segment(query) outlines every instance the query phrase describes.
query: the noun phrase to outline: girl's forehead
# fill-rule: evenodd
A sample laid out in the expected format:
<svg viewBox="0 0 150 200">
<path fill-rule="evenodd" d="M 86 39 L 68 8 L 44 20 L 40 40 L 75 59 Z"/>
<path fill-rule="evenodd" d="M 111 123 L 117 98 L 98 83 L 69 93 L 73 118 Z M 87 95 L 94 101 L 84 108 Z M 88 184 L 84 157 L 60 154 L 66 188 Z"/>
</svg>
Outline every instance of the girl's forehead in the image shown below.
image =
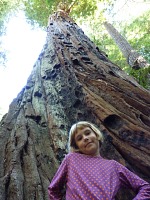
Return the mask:
<svg viewBox="0 0 150 200">
<path fill-rule="evenodd" d="M 78 127 L 75 132 L 75 137 L 77 134 L 81 134 L 89 130 L 93 130 L 89 127 L 85 126 L 81 127 Z"/>
</svg>

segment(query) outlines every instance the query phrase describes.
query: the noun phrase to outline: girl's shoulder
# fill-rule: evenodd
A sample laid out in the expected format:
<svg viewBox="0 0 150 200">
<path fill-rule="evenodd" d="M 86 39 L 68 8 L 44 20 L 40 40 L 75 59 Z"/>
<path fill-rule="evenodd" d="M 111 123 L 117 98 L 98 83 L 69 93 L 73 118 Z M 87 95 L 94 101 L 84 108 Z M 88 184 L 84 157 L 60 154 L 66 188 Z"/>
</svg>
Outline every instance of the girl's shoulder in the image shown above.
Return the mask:
<svg viewBox="0 0 150 200">
<path fill-rule="evenodd" d="M 66 160 L 67 159 L 71 158 L 78 157 L 78 154 L 80 153 L 71 152 L 65 155 Z"/>
<path fill-rule="evenodd" d="M 78 159 L 78 157 L 77 153 L 67 153 L 69 154 L 65 154 L 63 161 L 63 163 L 65 163 L 69 164 L 70 162 L 70 161 Z"/>
<path fill-rule="evenodd" d="M 84 158 L 84 154 L 82 154 L 75 152 L 71 152 L 65 155 L 65 157 L 66 160 L 82 160 Z"/>
</svg>

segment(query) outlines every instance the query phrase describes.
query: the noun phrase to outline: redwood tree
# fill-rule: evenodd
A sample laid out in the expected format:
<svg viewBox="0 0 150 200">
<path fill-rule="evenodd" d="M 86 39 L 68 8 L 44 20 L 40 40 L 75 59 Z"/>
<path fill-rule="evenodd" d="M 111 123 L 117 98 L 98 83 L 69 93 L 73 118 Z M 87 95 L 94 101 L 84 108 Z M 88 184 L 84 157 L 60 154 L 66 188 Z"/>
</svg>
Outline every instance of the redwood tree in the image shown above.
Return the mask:
<svg viewBox="0 0 150 200">
<path fill-rule="evenodd" d="M 0 200 L 44 200 L 48 199 L 47 190 L 48 185 L 60 163 L 67 151 L 68 130 L 73 123 L 82 120 L 90 121 L 97 125 L 103 133 L 105 140 L 101 150 L 101 155 L 108 159 L 115 159 L 133 171 L 145 180 L 150 181 L 150 112 L 150 96 L 149 92 L 142 88 L 135 80 L 128 76 L 117 66 L 110 61 L 89 39 L 71 18 L 65 13 L 61 11 L 54 14 L 50 18 L 47 30 L 47 40 L 28 80 L 26 85 L 10 105 L 9 111 L 3 118 L 0 124 L 0 153 L 1 157 L 0 162 Z M 133 192 L 121 190 L 116 199 L 128 200 L 132 199 Z"/>
</svg>

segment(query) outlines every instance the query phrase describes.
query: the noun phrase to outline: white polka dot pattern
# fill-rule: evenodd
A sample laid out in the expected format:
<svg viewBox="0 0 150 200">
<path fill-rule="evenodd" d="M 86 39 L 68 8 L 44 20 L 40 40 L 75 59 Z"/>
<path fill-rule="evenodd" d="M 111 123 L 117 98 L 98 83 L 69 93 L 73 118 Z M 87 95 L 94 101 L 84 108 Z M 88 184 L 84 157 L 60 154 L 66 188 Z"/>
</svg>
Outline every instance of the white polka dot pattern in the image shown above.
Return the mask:
<svg viewBox="0 0 150 200">
<path fill-rule="evenodd" d="M 57 172 L 54 177 L 48 189 L 49 195 L 50 200 L 58 200 L 62 199 L 61 192 L 62 188 L 66 182 L 66 200 L 111 200 L 115 199 L 116 194 L 121 186 L 122 185 L 127 186 L 138 192 L 138 193 L 134 200 L 150 200 L 150 185 L 146 182 L 131 172 L 126 168 L 117 162 L 113 160 L 106 160 L 99 156 L 95 156 L 95 157 L 78 153 L 69 153 L 65 158 Z"/>
</svg>

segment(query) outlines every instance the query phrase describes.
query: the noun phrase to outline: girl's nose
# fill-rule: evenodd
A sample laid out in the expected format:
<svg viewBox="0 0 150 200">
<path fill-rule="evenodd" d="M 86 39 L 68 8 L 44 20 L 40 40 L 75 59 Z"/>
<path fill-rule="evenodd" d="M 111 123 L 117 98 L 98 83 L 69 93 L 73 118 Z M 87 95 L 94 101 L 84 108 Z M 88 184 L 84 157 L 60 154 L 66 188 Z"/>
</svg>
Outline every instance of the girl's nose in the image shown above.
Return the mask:
<svg viewBox="0 0 150 200">
<path fill-rule="evenodd" d="M 85 141 L 89 140 L 88 136 L 84 135 L 83 137 L 84 141 Z"/>
</svg>

